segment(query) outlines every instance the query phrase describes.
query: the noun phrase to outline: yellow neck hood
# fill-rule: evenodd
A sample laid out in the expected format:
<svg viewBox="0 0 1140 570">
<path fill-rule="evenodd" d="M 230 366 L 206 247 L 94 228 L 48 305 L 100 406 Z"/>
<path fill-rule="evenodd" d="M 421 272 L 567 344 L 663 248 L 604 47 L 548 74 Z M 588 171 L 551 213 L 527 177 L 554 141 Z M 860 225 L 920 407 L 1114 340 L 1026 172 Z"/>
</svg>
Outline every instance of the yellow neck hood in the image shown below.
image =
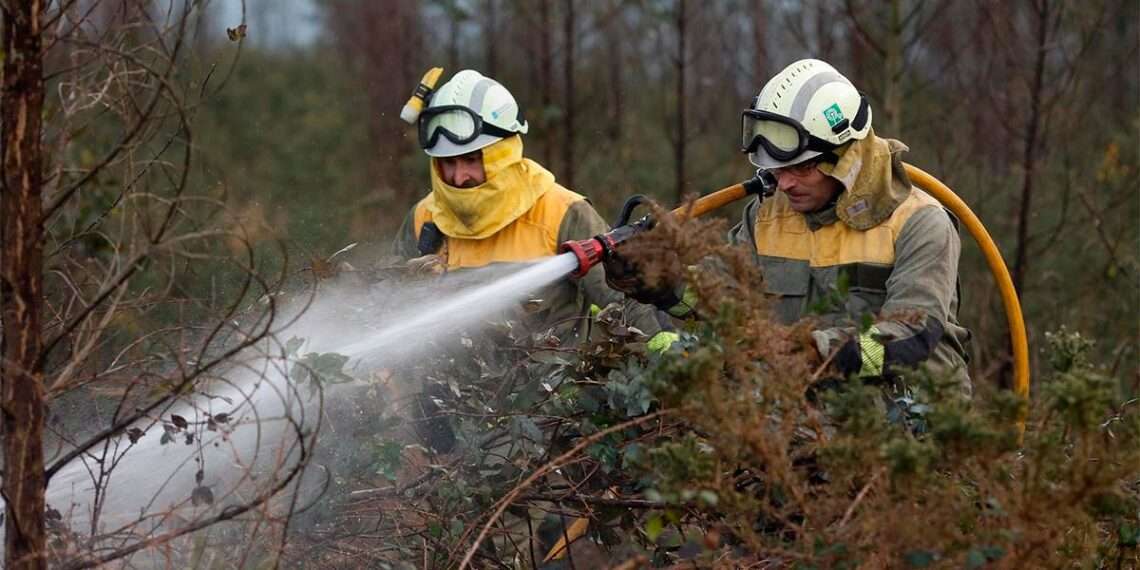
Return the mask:
<svg viewBox="0 0 1140 570">
<path fill-rule="evenodd" d="M 902 165 L 901 154 L 909 149 L 906 145 L 896 140 L 877 137 L 872 129 L 866 138 L 856 141 L 837 151 L 839 158 L 837 164 L 822 163 L 819 170 L 841 182 L 845 189 L 836 203 L 836 216 L 847 225 L 857 230 L 866 230 L 885 221 L 910 194 L 911 184 Z"/>
<path fill-rule="evenodd" d="M 472 188 L 459 188 L 447 184 L 439 177 L 436 159 L 432 158 L 431 169 L 432 192 L 426 204 L 438 228 L 449 237 L 469 239 L 482 239 L 494 234 L 527 212 L 544 193 L 555 186 L 555 177 L 539 164 L 522 156 L 523 148 L 521 137 L 516 135 L 499 141 L 483 149 L 483 162 L 487 180 L 482 184 Z"/>
</svg>

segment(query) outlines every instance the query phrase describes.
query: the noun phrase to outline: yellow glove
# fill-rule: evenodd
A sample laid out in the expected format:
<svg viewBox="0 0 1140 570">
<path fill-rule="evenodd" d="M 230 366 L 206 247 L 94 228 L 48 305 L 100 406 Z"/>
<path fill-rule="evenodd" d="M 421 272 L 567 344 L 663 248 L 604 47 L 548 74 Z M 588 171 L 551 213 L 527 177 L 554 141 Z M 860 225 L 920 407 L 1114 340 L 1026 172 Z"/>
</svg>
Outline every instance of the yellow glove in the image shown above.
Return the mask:
<svg viewBox="0 0 1140 570">
<path fill-rule="evenodd" d="M 652 352 L 657 353 L 663 353 L 667 351 L 675 341 L 679 340 L 679 334 L 672 331 L 660 331 L 647 341 L 647 349 Z"/>
</svg>

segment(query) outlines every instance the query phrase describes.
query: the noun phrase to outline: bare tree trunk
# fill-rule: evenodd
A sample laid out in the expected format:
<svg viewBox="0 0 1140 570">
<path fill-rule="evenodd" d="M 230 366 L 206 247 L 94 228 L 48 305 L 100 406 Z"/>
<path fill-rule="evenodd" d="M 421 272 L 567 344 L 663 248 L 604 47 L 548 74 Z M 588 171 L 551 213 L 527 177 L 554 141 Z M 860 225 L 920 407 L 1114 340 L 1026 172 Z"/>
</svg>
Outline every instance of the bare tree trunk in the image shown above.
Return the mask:
<svg viewBox="0 0 1140 570">
<path fill-rule="evenodd" d="M 3 192 L 0 198 L 0 217 L 3 221 L 0 248 L 0 315 L 2 326 L 0 371 L 4 464 L 3 491 L 6 502 L 5 541 L 5 569 L 14 570 L 46 568 L 45 523 L 45 477 L 43 447 L 45 400 L 42 371 L 42 224 L 42 154 L 41 143 L 44 96 L 42 61 L 42 0 L 4 3 L 3 18 L 4 71 L 0 110 L 0 136 L 3 146 Z"/>
<path fill-rule="evenodd" d="M 333 32 L 345 62 L 356 67 L 355 71 L 361 78 L 372 109 L 369 130 L 372 146 L 375 150 L 370 166 L 372 177 L 386 194 L 396 197 L 399 203 L 410 204 L 420 195 L 422 189 L 400 183 L 400 161 L 407 151 L 404 140 L 405 125 L 395 117 L 406 97 L 403 86 L 413 84 L 423 70 L 414 70 L 410 66 L 419 50 L 421 35 L 418 17 L 418 4 L 409 0 L 395 0 L 383 3 L 338 0 L 329 4 L 328 14 L 330 28 Z M 453 20 L 452 24 L 458 29 L 459 21 Z M 457 11 L 454 18 L 462 16 Z"/>
<path fill-rule="evenodd" d="M 686 175 L 685 166 L 687 130 L 686 115 L 686 0 L 679 0 L 675 23 L 677 31 L 678 47 L 676 58 L 676 66 L 677 74 L 675 88 L 676 106 L 676 137 L 674 143 L 675 180 L 675 202 L 679 204 L 683 197 L 686 189 L 685 180 Z"/>
<path fill-rule="evenodd" d="M 769 77 L 768 64 L 769 56 L 767 46 L 767 11 L 766 0 L 755 0 L 752 12 L 752 25 L 754 46 L 753 59 L 753 70 L 755 77 L 753 88 L 757 93 Z"/>
<path fill-rule="evenodd" d="M 610 24 L 611 29 L 607 31 L 606 41 L 609 61 L 608 71 L 611 118 L 606 130 L 609 140 L 614 143 L 620 144 L 623 133 L 623 125 L 625 110 L 624 79 L 627 71 L 623 63 L 624 26 L 617 21 Z"/>
<path fill-rule="evenodd" d="M 834 36 L 832 11 L 834 2 L 830 0 L 823 0 L 811 4 L 810 10 L 813 14 L 813 19 L 815 26 L 816 56 L 825 61 L 832 61 L 834 57 L 835 40 Z"/>
<path fill-rule="evenodd" d="M 1013 279 L 1015 288 L 1020 297 L 1023 291 L 1024 277 L 1028 270 L 1029 215 L 1032 210 L 1032 200 L 1034 189 L 1036 160 L 1040 123 L 1039 117 L 1044 86 L 1044 72 L 1048 43 L 1048 28 L 1050 16 L 1050 4 L 1048 0 L 1039 0 L 1034 2 L 1034 9 L 1038 18 L 1034 72 L 1030 94 L 1029 119 L 1026 133 L 1022 167 L 1023 179 L 1018 215 L 1017 239 Z"/>
<path fill-rule="evenodd" d="M 902 111 L 903 45 L 903 26 L 901 12 L 901 0 L 890 0 L 889 15 L 885 46 L 886 54 L 886 66 L 884 78 L 884 113 L 888 130 L 883 130 L 893 136 L 901 136 Z"/>
<path fill-rule="evenodd" d="M 449 29 L 447 47 L 448 69 L 453 73 L 459 69 L 459 46 L 461 31 L 461 14 L 457 11 L 451 11 L 448 23 Z"/>
<path fill-rule="evenodd" d="M 540 93 L 541 112 L 543 128 L 544 151 L 543 158 L 544 166 L 549 169 L 554 170 L 555 142 L 556 138 L 554 133 L 547 123 L 546 117 L 553 102 L 553 59 L 550 29 L 551 31 L 550 0 L 539 0 L 540 28 L 538 34 L 540 41 L 539 51 Z"/>
<path fill-rule="evenodd" d="M 575 166 L 574 162 L 575 116 L 575 100 L 576 96 L 574 78 L 575 19 L 574 0 L 565 0 L 564 39 L 564 77 L 565 101 L 563 155 L 563 177 L 565 185 L 570 188 L 574 188 L 574 174 Z"/>
<path fill-rule="evenodd" d="M 498 27 L 497 0 L 486 0 L 486 28 L 484 34 L 484 41 L 486 45 L 486 67 L 485 74 L 490 77 L 497 79 L 498 65 Z"/>
</svg>

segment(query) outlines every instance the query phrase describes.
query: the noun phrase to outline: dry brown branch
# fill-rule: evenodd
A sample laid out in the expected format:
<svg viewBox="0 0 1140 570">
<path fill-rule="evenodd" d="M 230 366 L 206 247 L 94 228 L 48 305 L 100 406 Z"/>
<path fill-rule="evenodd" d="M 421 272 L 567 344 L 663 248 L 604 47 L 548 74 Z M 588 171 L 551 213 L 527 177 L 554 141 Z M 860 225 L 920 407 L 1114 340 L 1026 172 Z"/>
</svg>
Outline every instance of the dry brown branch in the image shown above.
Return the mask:
<svg viewBox="0 0 1140 570">
<path fill-rule="evenodd" d="M 465 554 L 459 565 L 460 570 L 466 568 L 474 556 L 479 546 L 487 536 L 490 529 L 507 508 L 522 492 L 536 481 L 550 472 L 562 466 L 569 460 L 592 444 L 613 433 L 641 425 L 669 414 L 671 410 L 660 410 L 650 414 L 624 422 L 615 425 L 583 438 L 570 449 L 533 472 L 496 503 L 496 507 Z"/>
</svg>

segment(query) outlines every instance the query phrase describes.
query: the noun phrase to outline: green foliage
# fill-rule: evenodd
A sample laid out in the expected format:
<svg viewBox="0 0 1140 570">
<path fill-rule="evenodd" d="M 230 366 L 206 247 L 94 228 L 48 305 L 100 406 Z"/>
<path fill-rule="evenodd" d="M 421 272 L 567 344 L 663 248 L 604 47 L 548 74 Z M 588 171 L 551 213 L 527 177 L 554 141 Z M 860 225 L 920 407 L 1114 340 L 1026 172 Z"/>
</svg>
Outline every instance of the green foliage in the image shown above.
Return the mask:
<svg viewBox="0 0 1140 570">
<path fill-rule="evenodd" d="M 349 357 L 335 353 L 320 353 L 310 352 L 295 361 L 290 371 L 290 380 L 298 384 L 308 384 L 310 396 L 327 385 L 350 382 L 354 379 L 342 369 L 348 363 Z"/>
<path fill-rule="evenodd" d="M 394 441 L 383 440 L 374 448 L 375 458 L 374 467 L 375 473 L 393 482 L 397 480 L 399 472 L 402 466 L 402 457 L 403 445 Z"/>
<path fill-rule="evenodd" d="M 1079 336 L 1057 332 L 1058 370 L 1037 382 L 1039 391 L 1021 444 L 1016 422 L 1027 404 L 1008 392 L 967 400 L 954 380 L 916 371 L 886 384 L 841 380 L 820 369 L 803 331 L 769 322 L 762 298 L 742 289 L 726 293 L 733 280 L 705 281 L 695 274 L 700 299 L 732 299 L 712 307 L 713 318 L 689 325 L 671 351 L 648 356 L 620 322 L 602 320 L 594 338 L 580 348 L 550 347 L 547 336 L 512 321 L 432 347 L 421 362 L 384 372 L 382 382 L 366 381 L 368 394 L 335 417 L 360 417 L 366 428 L 337 427 L 368 434 L 358 454 L 330 462 L 357 470 L 338 469 L 337 484 L 324 511 L 344 537 L 376 525 L 397 536 L 414 528 L 432 553 L 465 549 L 474 529 L 505 495 L 514 497 L 502 520 L 504 530 L 488 539 L 485 547 L 503 559 L 529 559 L 528 541 L 571 524 L 579 513 L 591 518 L 590 531 L 611 553 L 645 554 L 657 565 L 689 560 L 732 560 L 744 565 L 787 555 L 803 568 L 874 567 L 950 568 L 1035 567 L 1134 556 L 1140 510 L 1134 466 L 1140 459 L 1140 419 L 1131 406 L 1113 407 L 1112 381 L 1094 369 Z M 579 456 L 522 490 L 518 482 L 565 450 L 609 426 L 664 407 L 676 418 L 592 439 Z M 350 517 L 352 489 L 380 487 L 383 516 Z M 293 341 L 286 348 L 319 376 L 337 376 L 344 363 L 334 356 L 306 353 Z M 419 560 L 422 553 L 393 538 L 389 561 Z M 617 499 L 634 501 L 632 509 L 587 503 Z M 438 448 L 438 433 L 453 434 L 454 449 Z M 721 254 L 732 268 L 734 251 L 715 249 L 694 255 Z M 414 387 L 401 395 L 395 384 Z M 552 509 L 566 518 L 543 515 Z"/>
<path fill-rule="evenodd" d="M 1089 366 L 1087 354 L 1094 343 L 1078 334 L 1062 330 L 1047 335 L 1051 351 L 1050 361 L 1056 373 L 1051 382 L 1045 386 L 1044 394 L 1050 403 L 1051 410 L 1061 415 L 1068 424 L 1087 430 L 1099 425 L 1111 409 L 1117 396 L 1117 382 L 1096 372 Z"/>
<path fill-rule="evenodd" d="M 1088 354 L 1095 344 L 1093 340 L 1083 336 L 1078 332 L 1069 332 L 1063 325 L 1058 331 L 1046 333 L 1045 337 L 1048 344 L 1048 355 L 1051 368 L 1057 372 L 1066 373 L 1076 369 L 1089 368 Z"/>
</svg>

